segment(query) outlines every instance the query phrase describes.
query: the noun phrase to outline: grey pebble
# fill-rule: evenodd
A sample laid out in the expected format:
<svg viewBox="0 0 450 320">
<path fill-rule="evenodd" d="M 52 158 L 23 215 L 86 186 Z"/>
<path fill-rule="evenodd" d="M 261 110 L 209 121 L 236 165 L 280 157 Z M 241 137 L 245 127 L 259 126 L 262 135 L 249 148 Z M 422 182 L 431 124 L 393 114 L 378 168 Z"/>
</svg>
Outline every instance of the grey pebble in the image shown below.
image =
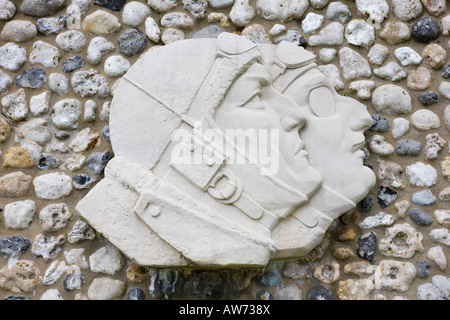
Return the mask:
<svg viewBox="0 0 450 320">
<path fill-rule="evenodd" d="M 186 279 L 183 274 L 179 271 L 174 269 L 157 269 L 151 277 L 151 280 L 148 289 L 151 295 L 155 298 L 159 299 L 163 297 L 167 299 L 174 299 L 180 296 L 184 293 L 184 288 L 186 283 Z"/>
<path fill-rule="evenodd" d="M 95 173 L 99 175 L 102 174 L 107 164 L 112 158 L 109 152 L 97 152 L 90 155 L 86 162 L 87 166 Z"/>
<path fill-rule="evenodd" d="M 63 72 L 68 73 L 77 70 L 81 68 L 85 65 L 85 59 L 81 56 L 73 56 L 75 57 L 71 57 L 63 61 L 61 65 L 62 69 Z"/>
<path fill-rule="evenodd" d="M 308 291 L 306 295 L 306 300 L 334 300 L 334 298 L 331 292 L 326 288 L 320 285 L 317 285 L 308 290 Z"/>
<path fill-rule="evenodd" d="M 210 25 L 197 31 L 193 34 L 192 33 L 192 38 L 217 38 L 218 35 L 223 32 L 223 30 L 220 26 L 214 25 Z"/>
<path fill-rule="evenodd" d="M 421 278 L 425 278 L 429 276 L 430 274 L 430 264 L 428 261 L 424 260 L 418 260 L 416 263 L 418 273 L 418 277 Z"/>
<path fill-rule="evenodd" d="M 436 198 L 429 189 L 424 189 L 426 190 L 419 191 L 413 194 L 411 198 L 411 201 L 415 204 L 424 206 L 433 204 L 436 202 Z"/>
<path fill-rule="evenodd" d="M 390 125 L 388 119 L 384 118 L 377 114 L 372 114 L 374 115 L 371 115 L 373 120 L 373 124 L 371 128 L 368 130 L 372 131 L 381 132 L 386 132 L 390 129 Z"/>
<path fill-rule="evenodd" d="M 132 288 L 134 289 L 130 289 L 126 294 L 126 300 L 145 300 L 145 294 L 143 290 L 139 288 Z"/>
<path fill-rule="evenodd" d="M 14 81 L 17 86 L 21 88 L 39 88 L 43 87 L 46 81 L 46 74 L 45 70 L 39 67 L 35 67 L 31 69 L 30 69 L 18 74 L 14 77 Z"/>
<path fill-rule="evenodd" d="M 219 299 L 223 296 L 224 292 L 224 282 L 222 276 L 219 272 L 213 271 L 198 271 L 200 272 L 195 272 L 186 284 L 186 288 L 190 293 L 192 295 L 196 295 L 200 296 L 205 299 Z"/>
<path fill-rule="evenodd" d="M 373 260 L 375 254 L 376 248 L 377 237 L 375 233 L 374 232 L 370 232 L 359 237 L 358 242 L 358 246 L 356 250 L 359 257 L 369 260 Z"/>
<path fill-rule="evenodd" d="M 38 17 L 50 16 L 56 13 L 64 8 L 66 4 L 66 0 L 24 0 L 20 7 L 20 11 L 26 15 Z"/>
<path fill-rule="evenodd" d="M 450 64 L 448 65 L 446 65 L 448 66 L 442 69 L 442 73 L 441 74 L 444 79 L 450 79 Z"/>
<path fill-rule="evenodd" d="M 145 34 L 141 33 L 136 29 L 133 28 L 126 31 L 120 35 L 117 41 L 119 45 L 119 52 L 128 57 L 130 57 L 141 52 L 146 48 L 147 44 L 147 39 Z"/>
<path fill-rule="evenodd" d="M 63 140 L 67 139 L 70 135 L 71 134 L 67 131 L 56 131 L 55 134 L 55 138 L 59 140 Z"/>
<path fill-rule="evenodd" d="M 54 156 L 50 154 L 42 154 L 39 159 L 38 162 L 37 167 L 41 170 L 46 170 L 50 169 L 57 168 L 60 166 L 60 160 Z"/>
<path fill-rule="evenodd" d="M 59 15 L 58 17 L 42 18 L 38 19 L 37 22 L 37 28 L 39 33 L 46 35 L 52 35 L 57 34 L 61 31 L 67 28 L 67 16 L 63 15 Z"/>
<path fill-rule="evenodd" d="M 414 209 L 411 209 L 409 214 L 411 219 L 418 225 L 423 226 L 427 226 L 432 224 L 433 222 L 433 218 L 426 212 L 422 210 L 416 208 L 412 208 Z"/>
<path fill-rule="evenodd" d="M 126 4 L 127 0 L 95 0 L 94 2 L 95 4 L 103 7 L 113 11 L 120 11 L 125 4 Z"/>
<path fill-rule="evenodd" d="M 386 208 L 388 206 L 396 200 L 398 196 L 398 192 L 388 187 L 384 186 L 380 186 L 379 189 L 378 196 L 377 194 L 378 203 L 382 209 Z"/>
<path fill-rule="evenodd" d="M 431 91 L 430 92 L 423 94 L 419 95 L 419 99 L 418 97 L 420 103 L 425 106 L 429 106 L 438 102 L 439 102 L 438 96 L 435 92 Z"/>
<path fill-rule="evenodd" d="M 6 257 L 16 257 L 27 251 L 31 244 L 31 242 L 29 239 L 19 236 L 14 236 L 8 237 L 0 236 L 0 253 L 1 253 Z"/>
<path fill-rule="evenodd" d="M 360 202 L 360 207 L 362 212 L 370 212 L 374 206 L 375 200 L 374 196 L 373 196 L 369 194 Z"/>
<path fill-rule="evenodd" d="M 397 142 L 395 149 L 398 156 L 416 156 L 420 154 L 422 149 L 422 146 L 420 142 L 410 139 L 402 139 Z"/>
<path fill-rule="evenodd" d="M 256 276 L 255 280 L 257 284 L 258 284 L 265 287 L 274 287 L 279 286 L 282 282 L 281 276 L 277 273 L 269 271 L 270 272 L 265 272 L 261 275 Z"/>
<path fill-rule="evenodd" d="M 106 141 L 108 142 L 112 141 L 110 139 L 110 131 L 109 124 L 105 124 L 102 130 L 102 133 Z"/>
<path fill-rule="evenodd" d="M 85 282 L 85 278 L 82 274 L 76 273 L 72 274 L 71 274 L 65 277 L 63 281 L 63 288 L 67 291 L 72 291 L 76 289 L 80 289 L 81 287 Z"/>
<path fill-rule="evenodd" d="M 262 289 L 258 291 L 257 291 L 255 295 L 256 296 L 256 300 L 274 300 L 274 299 L 271 293 L 263 289 Z"/>
</svg>

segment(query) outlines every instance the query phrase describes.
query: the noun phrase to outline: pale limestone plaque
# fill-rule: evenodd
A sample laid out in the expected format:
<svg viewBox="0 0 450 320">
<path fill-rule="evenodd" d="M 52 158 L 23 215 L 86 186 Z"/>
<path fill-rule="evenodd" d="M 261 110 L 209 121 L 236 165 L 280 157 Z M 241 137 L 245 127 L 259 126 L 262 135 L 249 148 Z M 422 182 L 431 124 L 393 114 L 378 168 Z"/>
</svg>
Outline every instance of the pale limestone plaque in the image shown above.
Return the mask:
<svg viewBox="0 0 450 320">
<path fill-rule="evenodd" d="M 112 100 L 110 118 L 111 143 L 115 156 L 107 165 L 104 178 L 78 203 L 76 210 L 90 225 L 114 244 L 127 256 L 141 265 L 149 266 L 264 267 L 270 260 L 302 258 L 321 242 L 326 231 L 334 220 L 354 207 L 369 191 L 375 182 L 375 175 L 363 162 L 364 133 L 373 123 L 365 106 L 352 99 L 338 95 L 330 82 L 317 68 L 313 54 L 291 43 L 282 42 L 278 45 L 256 45 L 243 37 L 223 32 L 217 39 L 194 39 L 178 41 L 148 52 L 139 59 L 123 77 Z"/>
</svg>

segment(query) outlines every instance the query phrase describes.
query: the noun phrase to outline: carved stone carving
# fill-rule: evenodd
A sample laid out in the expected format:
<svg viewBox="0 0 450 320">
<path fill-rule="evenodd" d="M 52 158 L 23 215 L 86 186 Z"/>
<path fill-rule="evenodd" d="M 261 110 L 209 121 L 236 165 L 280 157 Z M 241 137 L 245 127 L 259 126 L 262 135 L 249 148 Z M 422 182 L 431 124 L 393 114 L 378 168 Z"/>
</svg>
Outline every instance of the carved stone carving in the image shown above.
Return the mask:
<svg viewBox="0 0 450 320">
<path fill-rule="evenodd" d="M 76 206 L 77 212 L 94 228 L 138 264 L 148 266 L 196 266 L 218 267 L 233 266 L 264 267 L 271 259 L 302 258 L 319 244 L 332 222 L 363 199 L 375 182 L 375 175 L 363 162 L 364 131 L 372 126 L 372 119 L 365 106 L 352 99 L 338 95 L 330 82 L 317 68 L 312 53 L 285 41 L 275 45 L 256 45 L 243 37 L 223 32 L 217 39 L 194 39 L 178 41 L 146 53 L 124 75 L 111 103 L 110 134 L 114 157 L 105 168 L 105 176 Z"/>
</svg>

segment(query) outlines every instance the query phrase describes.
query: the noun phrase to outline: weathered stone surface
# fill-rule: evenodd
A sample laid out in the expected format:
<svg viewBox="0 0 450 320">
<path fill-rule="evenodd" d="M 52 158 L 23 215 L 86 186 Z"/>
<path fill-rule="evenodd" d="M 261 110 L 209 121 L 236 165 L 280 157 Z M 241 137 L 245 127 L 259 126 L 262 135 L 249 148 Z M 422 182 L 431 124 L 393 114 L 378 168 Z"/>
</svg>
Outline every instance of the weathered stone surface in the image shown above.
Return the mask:
<svg viewBox="0 0 450 320">
<path fill-rule="evenodd" d="M 389 115 L 407 114 L 412 111 L 412 103 L 411 98 L 408 92 L 400 86 L 388 84 L 377 87 L 374 91 L 372 95 L 372 103 L 377 112 L 382 113 Z"/>
<path fill-rule="evenodd" d="M 103 277 L 101 278 L 97 278 L 93 280 L 89 287 L 87 292 L 89 300 L 113 300 L 121 296 L 125 291 L 125 283 L 122 281 L 110 278 Z"/>
<path fill-rule="evenodd" d="M 0 197 L 20 197 L 26 195 L 31 187 L 32 177 L 19 171 L 4 175 L 0 177 Z"/>
<path fill-rule="evenodd" d="M 47 237 L 42 234 L 38 234 L 35 238 L 32 244 L 31 251 L 34 256 L 39 258 L 41 255 L 45 262 L 52 260 L 62 251 L 61 246 L 65 243 L 65 239 L 64 235 L 55 236 Z"/>
<path fill-rule="evenodd" d="M 116 33 L 121 27 L 121 23 L 120 23 L 118 18 L 112 14 L 102 10 L 98 10 L 85 17 L 82 23 L 82 28 L 87 32 L 97 35 L 108 35 Z"/>
<path fill-rule="evenodd" d="M 4 266 L 0 271 L 0 285 L 3 289 L 18 293 L 22 293 L 23 292 L 27 293 L 31 292 L 36 289 L 40 279 L 39 277 L 40 271 L 33 261 L 27 260 L 20 260 L 11 268 L 8 266 Z"/>
<path fill-rule="evenodd" d="M 392 260 L 382 260 L 378 266 L 375 272 L 375 288 L 377 289 L 394 290 L 404 292 L 408 290 L 412 282 L 416 276 L 416 269 L 413 263 L 409 262 L 404 262 Z"/>
<path fill-rule="evenodd" d="M 19 201 L 7 204 L 5 207 L 4 220 L 6 228 L 17 229 L 24 229 L 28 227 L 32 221 L 36 210 L 36 203 L 32 200 L 25 200 L 23 201 Z"/>
<path fill-rule="evenodd" d="M 66 174 L 59 172 L 51 173 L 39 176 L 34 179 L 33 183 L 37 197 L 41 199 L 54 200 L 66 196 L 70 195 L 72 188 L 71 178 Z"/>
<path fill-rule="evenodd" d="M 385 238 L 380 240 L 378 248 L 383 255 L 388 256 L 408 259 L 413 257 L 416 251 L 420 253 L 424 251 L 424 248 L 422 242 L 423 237 L 421 233 L 417 231 L 408 223 L 402 224 L 397 224 L 385 230 Z"/>
<path fill-rule="evenodd" d="M 36 25 L 31 22 L 27 20 L 13 20 L 8 22 L 4 25 L 2 30 L 0 34 L 0 38 L 4 41 L 24 42 L 33 39 L 37 34 L 37 30 Z"/>
<path fill-rule="evenodd" d="M 40 224 L 44 231 L 48 231 L 53 232 L 65 227 L 70 219 L 72 218 L 72 214 L 70 211 L 68 206 L 64 203 L 57 204 L 52 204 L 48 205 L 42 209 L 39 213 Z"/>
<path fill-rule="evenodd" d="M 118 249 L 111 245 L 109 245 L 99 249 L 89 256 L 89 261 L 90 267 L 93 272 L 109 274 L 110 275 L 114 275 L 120 270 L 121 270 L 124 264 L 124 260 L 121 254 Z"/>
</svg>

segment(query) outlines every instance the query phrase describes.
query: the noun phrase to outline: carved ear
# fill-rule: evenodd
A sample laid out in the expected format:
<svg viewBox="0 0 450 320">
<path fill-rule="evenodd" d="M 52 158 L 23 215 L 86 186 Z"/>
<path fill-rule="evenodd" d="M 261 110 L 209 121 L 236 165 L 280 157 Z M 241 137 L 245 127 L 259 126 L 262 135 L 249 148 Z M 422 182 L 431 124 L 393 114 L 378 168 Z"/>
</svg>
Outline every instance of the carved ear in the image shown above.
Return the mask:
<svg viewBox="0 0 450 320">
<path fill-rule="evenodd" d="M 324 118 L 332 116 L 336 110 L 336 103 L 334 98 L 334 94 L 328 88 L 323 86 L 324 87 L 320 87 L 313 89 L 310 93 L 309 100 L 309 104 L 312 112 L 318 117 Z"/>
</svg>

